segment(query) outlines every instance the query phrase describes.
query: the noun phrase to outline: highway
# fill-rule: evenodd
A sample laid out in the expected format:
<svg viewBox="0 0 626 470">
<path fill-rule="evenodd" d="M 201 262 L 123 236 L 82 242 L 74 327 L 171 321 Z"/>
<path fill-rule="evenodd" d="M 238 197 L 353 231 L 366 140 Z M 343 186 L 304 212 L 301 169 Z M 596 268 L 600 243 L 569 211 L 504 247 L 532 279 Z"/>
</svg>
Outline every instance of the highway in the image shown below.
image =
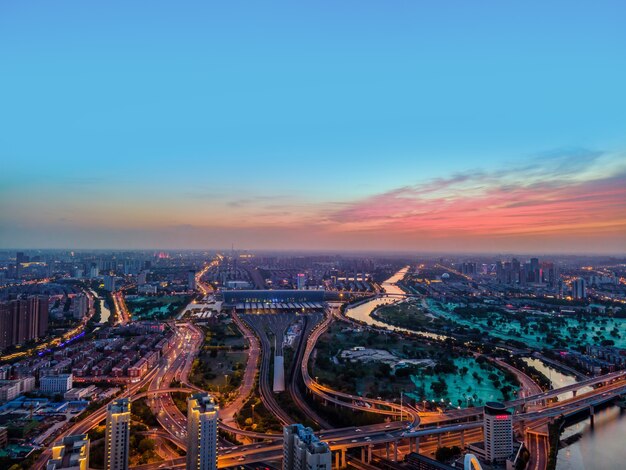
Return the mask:
<svg viewBox="0 0 626 470">
<path fill-rule="evenodd" d="M 232 316 L 233 321 L 238 327 L 247 340 L 249 347 L 247 351 L 248 355 L 245 372 L 235 400 L 219 411 L 219 416 L 224 424 L 234 423 L 234 415 L 242 408 L 255 388 L 259 359 L 261 352 L 260 344 L 258 339 L 239 317 L 235 311 Z"/>
</svg>

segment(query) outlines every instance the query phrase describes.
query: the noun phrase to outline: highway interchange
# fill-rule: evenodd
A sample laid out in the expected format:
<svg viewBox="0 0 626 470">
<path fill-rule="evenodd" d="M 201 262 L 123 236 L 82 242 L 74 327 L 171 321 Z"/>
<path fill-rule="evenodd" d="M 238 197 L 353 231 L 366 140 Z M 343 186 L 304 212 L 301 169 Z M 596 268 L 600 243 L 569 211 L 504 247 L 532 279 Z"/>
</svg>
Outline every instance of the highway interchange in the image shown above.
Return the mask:
<svg viewBox="0 0 626 470">
<path fill-rule="evenodd" d="M 431 453 L 439 446 L 480 441 L 482 437 L 482 408 L 471 408 L 440 413 L 423 413 L 408 405 L 360 397 L 332 390 L 310 377 L 308 370 L 309 359 L 318 339 L 335 320 L 349 321 L 339 313 L 337 306 L 329 306 L 324 315 L 310 314 L 303 318 L 303 329 L 295 347 L 296 367 L 287 374 L 287 392 L 302 412 L 322 429 L 318 436 L 327 442 L 342 462 L 348 449 L 361 448 L 395 460 L 415 448 L 419 439 L 420 452 Z M 272 353 L 271 335 L 282 348 L 282 337 L 286 328 L 296 319 L 295 314 L 239 315 L 233 312 L 232 318 L 248 342 L 248 359 L 241 386 L 235 399 L 220 411 L 220 426 L 227 431 L 254 442 L 246 445 L 234 446 L 226 441 L 220 441 L 219 468 L 251 463 L 278 461 L 282 454 L 282 439 L 280 435 L 269 435 L 236 429 L 234 416 L 253 392 L 258 381 L 258 390 L 265 407 L 285 425 L 294 421 L 278 404 L 270 382 Z M 145 397 L 163 430 L 150 430 L 156 438 L 169 440 L 181 449 L 186 449 L 186 418 L 175 405 L 169 392 L 174 379 L 182 385 L 181 391 L 200 390 L 188 382 L 189 373 L 204 339 L 203 331 L 189 322 L 170 323 L 175 332 L 171 342 L 172 346 L 157 366 L 138 382 L 129 384 L 120 397 Z M 545 468 L 547 456 L 547 442 L 542 430 L 550 418 L 570 415 L 600 404 L 626 392 L 626 370 L 589 379 L 556 390 L 534 393 L 506 402 L 506 406 L 517 409 L 514 421 L 529 431 L 525 436 L 532 453 L 531 467 L 537 470 Z M 298 381 L 319 399 L 355 410 L 383 414 L 394 420 L 375 425 L 334 429 L 309 406 L 300 391 Z M 63 429 L 56 437 L 87 432 L 105 419 L 106 404 L 79 422 Z M 157 464 L 137 466 L 140 470 L 184 467 L 184 458 L 173 458 Z M 120 324 L 131 320 L 119 290 L 113 297 Z M 566 391 L 574 391 L 588 386 L 596 386 L 594 390 L 560 402 L 550 401 Z M 33 467 L 37 470 L 43 469 L 51 451 L 46 449 Z M 205 294 L 210 293 L 210 285 L 201 282 L 204 269 L 197 277 L 198 288 Z"/>
</svg>

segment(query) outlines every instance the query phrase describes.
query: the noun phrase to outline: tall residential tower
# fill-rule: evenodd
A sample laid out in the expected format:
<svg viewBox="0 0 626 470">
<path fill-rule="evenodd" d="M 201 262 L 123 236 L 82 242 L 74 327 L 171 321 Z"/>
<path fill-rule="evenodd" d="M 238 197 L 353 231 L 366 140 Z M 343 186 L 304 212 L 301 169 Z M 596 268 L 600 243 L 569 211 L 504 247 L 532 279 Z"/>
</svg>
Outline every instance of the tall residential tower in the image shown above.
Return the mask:
<svg viewBox="0 0 626 470">
<path fill-rule="evenodd" d="M 131 411 L 131 406 L 128 398 L 122 398 L 114 401 L 107 406 L 106 428 L 105 441 L 105 452 L 106 470 L 128 470 L 129 466 L 129 446 Z"/>
<path fill-rule="evenodd" d="M 188 438 L 187 459 L 186 470 L 213 470 L 217 469 L 217 436 L 218 414 L 219 408 L 212 396 L 206 393 L 198 393 L 191 396 L 187 399 L 187 416 L 188 420 L 187 427 Z"/>
</svg>

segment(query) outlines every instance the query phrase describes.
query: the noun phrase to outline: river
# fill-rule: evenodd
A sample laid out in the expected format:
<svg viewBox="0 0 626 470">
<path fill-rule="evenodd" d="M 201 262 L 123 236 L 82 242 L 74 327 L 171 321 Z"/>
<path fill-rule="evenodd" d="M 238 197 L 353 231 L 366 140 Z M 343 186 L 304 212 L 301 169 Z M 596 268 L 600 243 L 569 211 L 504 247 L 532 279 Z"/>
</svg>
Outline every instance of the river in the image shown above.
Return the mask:
<svg viewBox="0 0 626 470">
<path fill-rule="evenodd" d="M 94 301 L 96 302 L 100 302 L 101 312 L 100 324 L 101 323 L 107 323 L 110 317 L 110 311 L 106 306 L 104 299 L 100 298 L 97 293 L 93 290 L 91 290 L 91 292 L 94 297 Z"/>
<path fill-rule="evenodd" d="M 425 331 L 416 331 L 388 324 L 375 319 L 370 315 L 374 310 L 382 305 L 399 302 L 402 298 L 386 297 L 378 297 L 360 304 L 347 308 L 344 314 L 348 317 L 373 326 L 403 333 L 418 334 L 435 339 L 445 339 L 447 336 L 435 334 Z M 406 294 L 397 284 L 406 274 L 409 269 L 409 265 L 401 269 L 388 279 L 381 284 L 387 294 Z"/>
<path fill-rule="evenodd" d="M 565 429 L 561 437 L 563 439 L 581 433 L 581 438 L 567 447 L 560 449 L 558 453 L 556 470 L 583 470 L 604 469 L 609 470 L 626 468 L 626 447 L 625 443 L 626 429 L 626 414 L 621 415 L 619 407 L 611 407 L 597 413 L 595 417 L 595 429 L 591 430 L 588 419 Z M 566 386 L 576 382 L 575 377 L 561 372 L 540 360 L 528 358 L 524 360 L 548 377 L 551 381 L 554 388 Z M 572 392 L 558 396 L 560 400 L 572 397 Z M 581 392 L 591 391 L 591 387 L 584 387 Z"/>
</svg>

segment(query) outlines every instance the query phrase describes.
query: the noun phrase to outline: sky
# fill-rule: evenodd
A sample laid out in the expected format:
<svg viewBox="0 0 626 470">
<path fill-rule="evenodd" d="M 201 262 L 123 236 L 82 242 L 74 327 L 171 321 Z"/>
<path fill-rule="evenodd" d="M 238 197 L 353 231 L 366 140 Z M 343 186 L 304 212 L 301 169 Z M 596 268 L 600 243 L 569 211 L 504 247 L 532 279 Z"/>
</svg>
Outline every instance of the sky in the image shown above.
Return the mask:
<svg viewBox="0 0 626 470">
<path fill-rule="evenodd" d="M 0 248 L 203 248 L 373 250 L 500 252 L 626 253 L 626 4 L 622 1 L 475 1 L 459 0 L 267 2 L 95 1 L 0 1 Z"/>
</svg>

